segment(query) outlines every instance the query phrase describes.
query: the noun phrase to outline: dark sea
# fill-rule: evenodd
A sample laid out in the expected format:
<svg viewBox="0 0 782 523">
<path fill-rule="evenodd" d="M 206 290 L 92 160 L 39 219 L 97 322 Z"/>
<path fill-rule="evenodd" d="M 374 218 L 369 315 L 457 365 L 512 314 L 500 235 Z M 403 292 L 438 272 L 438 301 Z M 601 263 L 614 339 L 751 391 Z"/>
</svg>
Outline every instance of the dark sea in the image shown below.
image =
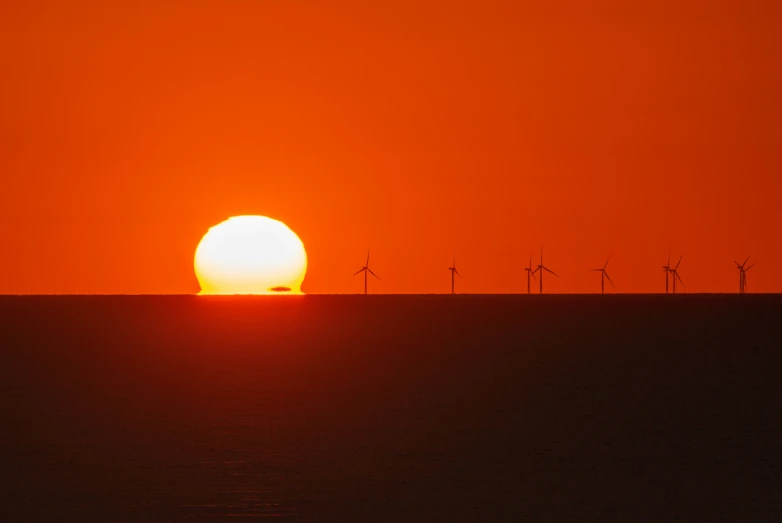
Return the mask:
<svg viewBox="0 0 782 523">
<path fill-rule="evenodd" d="M 782 295 L 449 296 L 308 296 L 286 297 L 0 297 L 0 522 L 155 522 L 255 520 L 268 517 L 298 522 L 782 522 Z"/>
</svg>

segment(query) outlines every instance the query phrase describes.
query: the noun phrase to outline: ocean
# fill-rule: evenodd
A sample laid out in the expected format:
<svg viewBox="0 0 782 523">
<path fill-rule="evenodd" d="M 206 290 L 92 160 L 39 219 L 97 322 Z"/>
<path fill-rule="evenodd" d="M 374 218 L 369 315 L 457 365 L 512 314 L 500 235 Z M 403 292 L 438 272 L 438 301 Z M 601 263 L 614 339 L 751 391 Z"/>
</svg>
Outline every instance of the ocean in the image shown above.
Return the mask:
<svg viewBox="0 0 782 523">
<path fill-rule="evenodd" d="M 782 392 L 778 352 L 782 351 L 782 295 L 520 295 L 308 296 L 278 297 L 108 296 L 0 297 L 0 522 L 154 522 L 254 520 L 268 516 L 298 522 L 734 522 L 777 521 L 782 517 Z"/>
</svg>

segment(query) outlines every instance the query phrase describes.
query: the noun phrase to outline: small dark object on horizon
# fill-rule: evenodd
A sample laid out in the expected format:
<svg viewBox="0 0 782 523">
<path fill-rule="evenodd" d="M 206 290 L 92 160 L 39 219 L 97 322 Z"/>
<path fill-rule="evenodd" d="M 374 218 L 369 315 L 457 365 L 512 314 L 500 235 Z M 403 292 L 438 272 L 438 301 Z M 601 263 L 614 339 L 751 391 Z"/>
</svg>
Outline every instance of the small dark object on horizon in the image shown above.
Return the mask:
<svg viewBox="0 0 782 523">
<path fill-rule="evenodd" d="M 291 288 L 283 286 L 279 286 L 271 288 L 268 290 L 275 292 L 287 292 L 291 291 Z"/>
</svg>

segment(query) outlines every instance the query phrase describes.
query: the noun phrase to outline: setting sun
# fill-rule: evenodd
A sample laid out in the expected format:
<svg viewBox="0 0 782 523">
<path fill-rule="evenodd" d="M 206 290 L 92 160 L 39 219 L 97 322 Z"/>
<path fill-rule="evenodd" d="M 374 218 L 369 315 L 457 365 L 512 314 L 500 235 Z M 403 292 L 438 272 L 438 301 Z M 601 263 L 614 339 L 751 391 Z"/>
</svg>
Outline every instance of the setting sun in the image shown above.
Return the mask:
<svg viewBox="0 0 782 523">
<path fill-rule="evenodd" d="M 229 219 L 209 229 L 200 242 L 195 253 L 194 268 L 201 287 L 201 294 L 298 294 L 307 269 L 307 256 L 303 244 L 297 235 L 282 222 L 263 216 L 238 216 Z"/>
</svg>

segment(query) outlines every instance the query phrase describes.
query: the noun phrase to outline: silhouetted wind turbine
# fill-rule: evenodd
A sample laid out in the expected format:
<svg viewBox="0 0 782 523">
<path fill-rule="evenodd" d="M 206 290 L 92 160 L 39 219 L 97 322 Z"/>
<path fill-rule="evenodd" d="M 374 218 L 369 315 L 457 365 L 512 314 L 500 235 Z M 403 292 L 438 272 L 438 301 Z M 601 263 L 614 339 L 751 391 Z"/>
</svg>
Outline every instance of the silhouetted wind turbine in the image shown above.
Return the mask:
<svg viewBox="0 0 782 523">
<path fill-rule="evenodd" d="M 532 255 L 530 255 L 529 265 L 528 268 L 523 269 L 527 272 L 527 286 L 528 294 L 532 293 L 531 292 L 531 286 L 530 282 L 531 278 L 536 279 L 535 275 L 534 277 L 534 272 L 537 272 L 532 269 Z"/>
<path fill-rule="evenodd" d="M 368 249 L 367 259 L 365 265 L 359 270 L 354 273 L 354 276 L 360 274 L 358 273 L 364 272 L 364 293 L 366 296 L 368 290 L 367 273 L 371 274 L 379 280 L 381 279 L 368 267 L 370 254 L 370 252 Z"/>
<path fill-rule="evenodd" d="M 677 278 L 679 282 L 683 284 L 683 282 L 678 272 L 678 268 L 680 264 L 683 257 L 683 255 L 681 255 L 679 260 L 674 268 L 668 270 L 670 271 L 673 276 L 672 275 L 673 285 L 672 289 L 674 294 L 676 293 L 676 284 Z"/>
<path fill-rule="evenodd" d="M 748 267 L 745 267 L 751 255 L 746 258 L 744 263 L 740 264 L 734 261 L 739 271 L 740 275 L 740 293 L 747 293 L 747 287 L 746 272 L 752 268 L 756 263 L 754 263 Z"/>
<path fill-rule="evenodd" d="M 456 268 L 455 257 L 455 252 L 454 255 L 453 262 L 452 266 L 447 269 L 451 272 L 452 294 L 455 294 L 455 280 L 454 275 L 458 275 L 461 279 L 461 276 Z"/>
<path fill-rule="evenodd" d="M 608 279 L 611 284 L 613 288 L 614 285 L 610 278 L 610 277 L 607 273 L 606 268 L 611 258 L 610 255 L 608 259 L 602 268 L 596 269 L 592 269 L 589 271 L 597 272 L 601 272 L 601 294 L 604 294 L 604 286 L 605 278 L 609 278 Z"/>
<path fill-rule="evenodd" d="M 665 290 L 666 294 L 669 293 L 669 274 L 671 271 L 671 266 L 670 268 L 671 260 L 671 255 L 669 250 L 669 256 L 667 264 L 662 267 L 662 270 L 665 272 L 666 276 L 666 285 Z"/>
<path fill-rule="evenodd" d="M 543 270 L 547 271 L 555 276 L 559 277 L 555 272 L 544 266 L 543 262 L 542 253 L 542 247 L 541 249 L 540 263 L 534 272 L 540 271 L 541 275 L 539 279 L 539 291 L 541 295 L 543 292 Z"/>
</svg>

